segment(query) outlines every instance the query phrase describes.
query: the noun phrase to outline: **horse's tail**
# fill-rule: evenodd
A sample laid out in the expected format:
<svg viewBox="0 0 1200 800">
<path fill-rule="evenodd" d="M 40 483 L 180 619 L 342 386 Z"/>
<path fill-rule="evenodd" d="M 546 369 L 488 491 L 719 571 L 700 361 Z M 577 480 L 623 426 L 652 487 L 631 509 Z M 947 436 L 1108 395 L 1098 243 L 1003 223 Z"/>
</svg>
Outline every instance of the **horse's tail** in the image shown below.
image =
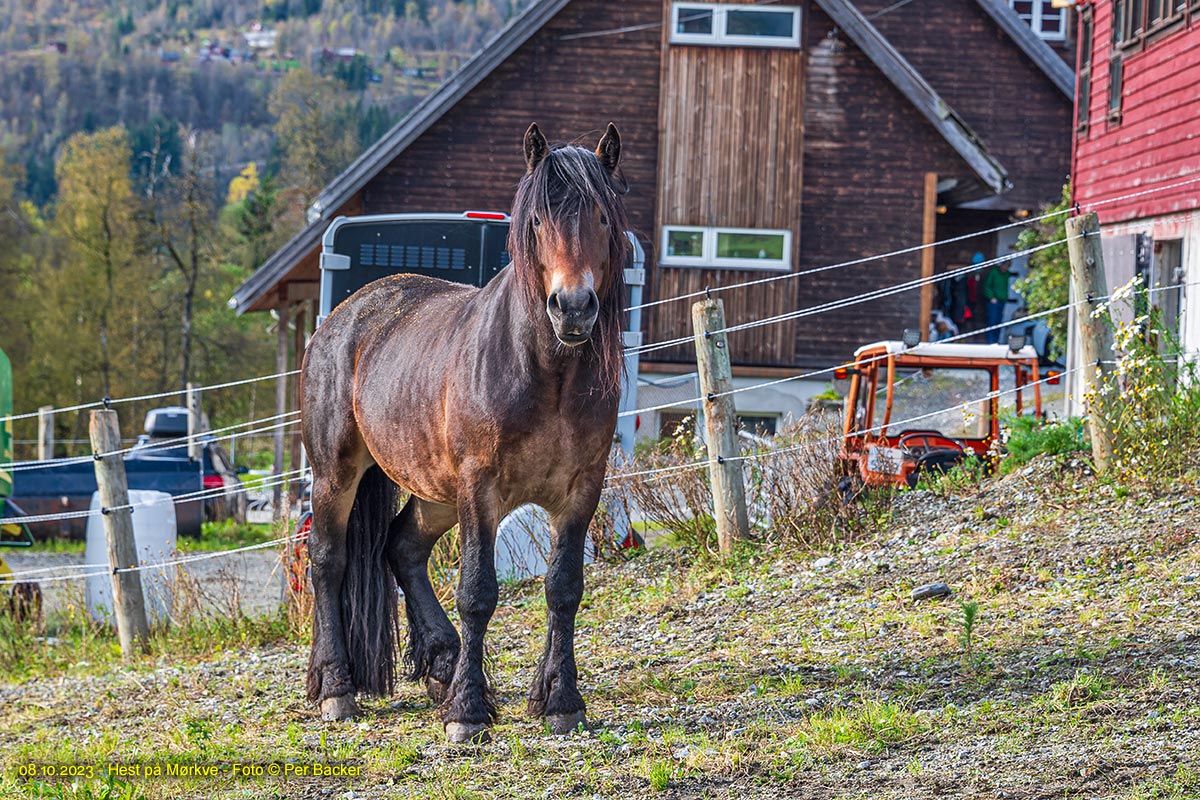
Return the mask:
<svg viewBox="0 0 1200 800">
<path fill-rule="evenodd" d="M 358 692 L 383 696 L 391 695 L 395 684 L 396 650 L 398 638 L 397 584 L 387 560 L 386 551 L 389 527 L 398 511 L 398 487 L 376 466 L 371 466 L 361 478 L 349 518 L 346 534 L 346 565 L 340 593 L 343 632 L 345 637 L 351 679 Z"/>
</svg>

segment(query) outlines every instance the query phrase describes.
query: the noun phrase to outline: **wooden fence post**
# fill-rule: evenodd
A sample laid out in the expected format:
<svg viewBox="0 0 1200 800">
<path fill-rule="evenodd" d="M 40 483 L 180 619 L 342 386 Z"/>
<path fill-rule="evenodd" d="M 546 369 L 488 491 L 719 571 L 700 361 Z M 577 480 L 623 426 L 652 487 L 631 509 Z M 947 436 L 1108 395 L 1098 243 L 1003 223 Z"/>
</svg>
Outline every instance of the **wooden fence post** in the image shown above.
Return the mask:
<svg viewBox="0 0 1200 800">
<path fill-rule="evenodd" d="M 38 408 L 38 439 L 37 460 L 42 461 L 54 459 L 55 441 L 54 422 L 55 410 L 54 406 L 49 405 Z"/>
<path fill-rule="evenodd" d="M 287 372 L 289 343 L 288 338 L 289 308 L 282 294 L 277 307 L 277 335 L 276 372 L 280 374 L 276 379 L 276 391 L 275 414 L 280 417 L 286 412 L 289 377 L 281 373 Z M 285 432 L 282 426 L 274 430 L 274 454 L 273 477 L 278 482 L 284 471 L 285 447 Z M 281 482 L 275 485 L 273 491 L 273 520 L 277 522 L 287 518 L 288 510 L 284 507 L 288 500 L 288 493 Z"/>
<path fill-rule="evenodd" d="M 709 333 L 725 329 L 724 305 L 720 299 L 707 299 L 693 304 L 692 317 L 705 421 L 705 427 L 719 549 L 722 555 L 730 554 L 735 540 L 748 538 L 749 527 L 741 462 L 734 459 L 740 455 L 734 403 L 727 393 L 732 387 L 732 375 L 727 338 L 724 333 Z"/>
<path fill-rule="evenodd" d="M 938 178 L 937 173 L 927 172 L 924 176 L 923 231 L 922 243 L 926 245 L 921 253 L 922 278 L 927 280 L 934 276 L 935 254 L 933 244 L 936 238 L 937 204 L 937 188 Z M 928 341 L 932 317 L 934 285 L 931 281 L 921 285 L 920 294 L 919 323 L 921 342 Z"/>
<path fill-rule="evenodd" d="M 1107 374 L 1111 371 L 1103 362 L 1114 357 L 1112 332 L 1106 318 L 1093 317 L 1093 311 L 1107 294 L 1098 218 L 1094 211 L 1080 216 L 1068 218 L 1065 222 L 1073 292 L 1078 304 L 1074 311 L 1078 325 L 1079 361 L 1085 390 L 1097 394 L 1110 380 Z M 1104 412 L 1103 403 L 1098 400 L 1087 404 L 1089 429 L 1094 463 L 1098 472 L 1105 472 L 1111 460 L 1114 447 L 1113 435 Z"/>
<path fill-rule="evenodd" d="M 196 390 L 195 383 L 190 382 L 186 383 L 186 405 L 188 417 L 187 431 L 188 439 L 187 452 L 190 460 L 200 460 L 202 456 L 202 445 L 197 435 L 201 430 L 200 407 L 200 393 Z"/>
<path fill-rule="evenodd" d="M 94 466 L 102 510 L 119 509 L 102 513 L 111 575 L 113 603 L 122 655 L 128 660 L 138 651 L 145 652 L 148 646 L 149 632 L 140 572 L 116 572 L 121 568 L 127 568 L 138 564 L 131 509 L 118 507 L 127 506 L 129 501 L 123 455 L 95 457 Z M 93 453 L 98 454 L 120 450 L 122 445 L 117 413 L 110 409 L 91 411 L 89 429 Z"/>
</svg>

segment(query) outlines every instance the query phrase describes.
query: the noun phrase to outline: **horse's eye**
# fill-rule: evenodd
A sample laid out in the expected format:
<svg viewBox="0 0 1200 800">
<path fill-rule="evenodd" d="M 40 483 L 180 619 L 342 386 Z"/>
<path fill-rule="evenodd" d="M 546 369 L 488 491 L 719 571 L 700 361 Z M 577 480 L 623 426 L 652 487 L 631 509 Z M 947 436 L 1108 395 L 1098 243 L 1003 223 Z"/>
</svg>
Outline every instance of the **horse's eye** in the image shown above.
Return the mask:
<svg viewBox="0 0 1200 800">
<path fill-rule="evenodd" d="M 602 213 L 600 216 L 599 221 L 600 225 L 604 226 L 608 226 L 608 219 L 606 215 Z"/>
<path fill-rule="evenodd" d="M 532 223 L 535 228 L 540 227 L 541 221 L 539 217 L 533 216 Z"/>
</svg>

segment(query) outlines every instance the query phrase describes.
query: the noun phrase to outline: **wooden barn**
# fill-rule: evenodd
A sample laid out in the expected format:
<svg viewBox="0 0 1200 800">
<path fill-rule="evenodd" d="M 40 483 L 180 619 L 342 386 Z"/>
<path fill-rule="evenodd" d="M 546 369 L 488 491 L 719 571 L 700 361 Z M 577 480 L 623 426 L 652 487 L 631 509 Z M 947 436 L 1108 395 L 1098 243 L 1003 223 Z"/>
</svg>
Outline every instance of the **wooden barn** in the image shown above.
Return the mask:
<svg viewBox="0 0 1200 800">
<path fill-rule="evenodd" d="M 1073 190 L 1075 202 L 1094 206 L 1100 220 L 1107 283 L 1110 291 L 1140 275 L 1170 334 L 1164 341 L 1177 340 L 1183 351 L 1194 355 L 1200 345 L 1200 303 L 1188 301 L 1200 294 L 1200 235 L 1200 25 L 1198 0 L 1109 0 L 1083 4 L 1079 9 L 1078 99 L 1073 150 Z"/>
<path fill-rule="evenodd" d="M 536 0 L 506 26 L 488 46 L 326 187 L 310 210 L 310 224 L 263 265 L 230 300 L 240 313 L 270 310 L 312 324 L 321 234 L 337 215 L 507 209 L 521 172 L 520 137 L 532 120 L 551 136 L 593 142 L 610 119 L 622 130 L 630 219 L 647 252 L 647 300 L 771 276 L 780 276 L 984 229 L 1016 219 L 1057 198 L 1068 173 L 1072 124 L 1074 40 L 1065 11 L 1036 0 L 800 0 L 790 3 L 723 3 L 664 0 Z M 920 293 L 915 291 L 792 322 L 753 328 L 733 336 L 736 382 L 752 382 L 842 361 L 862 342 L 898 336 L 903 328 L 923 326 Z M 939 248 L 925 262 L 919 252 L 722 293 L 730 323 L 749 321 L 850 296 L 968 262 L 976 251 L 986 257 L 1007 252 L 1017 233 L 1013 230 Z M 798 412 L 821 385 L 802 381 L 739 395 L 739 409 L 771 427 L 778 415 Z M 671 302 L 646 310 L 643 327 L 646 343 L 690 334 L 689 302 Z M 695 368 L 690 346 L 647 353 L 641 365 L 644 379 L 662 384 Z"/>
</svg>

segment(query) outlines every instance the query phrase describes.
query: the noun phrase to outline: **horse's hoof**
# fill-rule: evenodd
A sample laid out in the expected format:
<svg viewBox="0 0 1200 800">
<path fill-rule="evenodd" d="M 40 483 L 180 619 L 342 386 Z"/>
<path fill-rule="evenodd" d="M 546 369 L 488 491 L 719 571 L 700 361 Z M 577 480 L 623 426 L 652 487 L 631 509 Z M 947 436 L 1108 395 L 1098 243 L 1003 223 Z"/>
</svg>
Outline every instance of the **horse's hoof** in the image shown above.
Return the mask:
<svg viewBox="0 0 1200 800">
<path fill-rule="evenodd" d="M 452 744 L 485 744 L 491 740 L 489 728 L 484 724 L 461 723 L 455 722 L 446 722 L 445 727 L 447 741 Z"/>
<path fill-rule="evenodd" d="M 326 721 L 340 721 L 354 718 L 358 713 L 358 708 L 352 693 L 322 700 L 320 704 L 321 718 Z"/>
<path fill-rule="evenodd" d="M 430 700 L 439 705 L 443 702 L 448 693 L 449 685 L 435 678 L 427 677 L 425 682 L 427 694 Z"/>
<path fill-rule="evenodd" d="M 587 724 L 584 710 L 564 714 L 548 715 L 545 719 L 551 733 L 557 735 L 564 735 L 576 731 L 581 726 L 586 730 Z"/>
</svg>

